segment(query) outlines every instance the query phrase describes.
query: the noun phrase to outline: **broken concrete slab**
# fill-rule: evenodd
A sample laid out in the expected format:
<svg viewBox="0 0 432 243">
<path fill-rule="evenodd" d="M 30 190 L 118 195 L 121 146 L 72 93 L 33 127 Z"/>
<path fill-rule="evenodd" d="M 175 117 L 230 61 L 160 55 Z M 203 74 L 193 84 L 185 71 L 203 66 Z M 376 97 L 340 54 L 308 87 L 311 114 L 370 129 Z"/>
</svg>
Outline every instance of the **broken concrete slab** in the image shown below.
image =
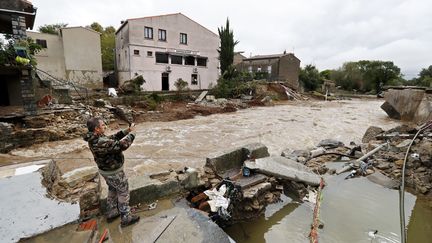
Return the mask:
<svg viewBox="0 0 432 243">
<path fill-rule="evenodd" d="M 160 242 L 203 242 L 226 243 L 233 242 L 226 233 L 207 217 L 197 210 L 193 209 L 176 207 L 162 212 L 150 217 L 142 218 L 136 225 L 132 226 L 132 241 L 135 242 Z"/>
<path fill-rule="evenodd" d="M 267 180 L 268 178 L 267 176 L 260 174 L 255 174 L 248 177 L 241 177 L 235 181 L 235 184 L 240 186 L 242 190 L 244 190 L 255 185 L 263 182 Z"/>
<path fill-rule="evenodd" d="M 138 176 L 132 177 L 128 179 L 129 184 L 130 198 L 130 204 L 132 205 L 137 204 L 143 202 L 152 202 L 158 199 L 179 193 L 183 189 L 179 181 L 175 178 L 170 178 L 162 182 L 162 181 L 155 179 L 149 178 L 151 176 L 145 175 Z M 102 176 L 101 178 L 101 188 L 100 199 L 101 211 L 104 212 L 106 211 L 106 201 L 108 193 L 108 188 Z"/>
<path fill-rule="evenodd" d="M 261 173 L 279 178 L 290 180 L 294 181 L 303 182 L 309 185 L 315 186 L 319 185 L 320 181 L 320 177 L 312 172 L 309 168 L 295 161 L 288 159 L 284 157 L 279 157 L 274 156 L 270 157 L 257 159 L 254 162 L 250 161 L 245 162 L 245 166 L 253 170 L 257 170 Z"/>
<path fill-rule="evenodd" d="M 242 147 L 227 151 L 223 152 L 218 152 L 211 155 L 206 159 L 206 166 L 212 169 L 216 173 L 220 176 L 224 177 L 223 174 L 228 171 L 234 169 L 240 169 L 242 166 L 244 161 L 249 158 L 260 158 L 269 156 L 268 149 L 266 146 L 260 143 L 252 143 L 254 144 L 249 144 Z"/>
<path fill-rule="evenodd" d="M 0 193 L 2 196 L 2 200 L 0 200 L 0 239 L 4 242 L 16 242 L 21 238 L 25 238 L 39 234 L 75 221 L 79 220 L 80 209 L 78 204 L 66 203 L 46 197 L 46 189 L 41 182 L 41 172 L 34 172 L 32 173 L 0 179 Z"/>
<path fill-rule="evenodd" d="M 414 115 L 414 122 L 420 124 L 430 120 L 432 120 L 432 102 L 430 101 L 425 97 L 423 97 Z"/>
<path fill-rule="evenodd" d="M 400 183 L 386 176 L 380 172 L 378 171 L 376 171 L 376 172 L 366 177 L 370 181 L 390 189 L 396 189 L 399 187 Z"/>
<path fill-rule="evenodd" d="M 251 143 L 253 144 L 248 144 L 242 147 L 247 157 L 255 159 L 260 158 L 262 158 L 270 156 L 268 149 L 264 144 L 258 143 Z"/>
<path fill-rule="evenodd" d="M 271 189 L 272 186 L 271 183 L 267 182 L 263 182 L 263 183 L 258 184 L 244 190 L 243 193 L 243 198 L 250 199 L 254 198 L 255 197 L 264 192 L 266 192 Z"/>
<path fill-rule="evenodd" d="M 398 90 L 390 89 L 386 92 L 384 97 L 386 101 L 381 107 L 391 118 L 406 121 L 413 121 L 421 123 L 431 118 L 432 107 L 431 102 L 425 99 L 425 90 L 409 89 Z"/>
</svg>

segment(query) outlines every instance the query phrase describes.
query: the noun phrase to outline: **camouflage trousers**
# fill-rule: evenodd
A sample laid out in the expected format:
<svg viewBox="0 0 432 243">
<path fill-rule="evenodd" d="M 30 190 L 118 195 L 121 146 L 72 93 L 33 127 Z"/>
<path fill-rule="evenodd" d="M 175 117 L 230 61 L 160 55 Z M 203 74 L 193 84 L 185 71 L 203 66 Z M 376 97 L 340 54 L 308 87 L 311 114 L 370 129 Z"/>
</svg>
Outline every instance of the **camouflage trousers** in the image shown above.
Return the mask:
<svg viewBox="0 0 432 243">
<path fill-rule="evenodd" d="M 123 170 L 119 172 L 112 175 L 102 175 L 104 178 L 108 186 L 107 209 L 107 213 L 112 212 L 118 210 L 122 214 L 128 214 L 130 211 L 129 202 L 130 196 L 129 192 L 128 181 Z"/>
</svg>

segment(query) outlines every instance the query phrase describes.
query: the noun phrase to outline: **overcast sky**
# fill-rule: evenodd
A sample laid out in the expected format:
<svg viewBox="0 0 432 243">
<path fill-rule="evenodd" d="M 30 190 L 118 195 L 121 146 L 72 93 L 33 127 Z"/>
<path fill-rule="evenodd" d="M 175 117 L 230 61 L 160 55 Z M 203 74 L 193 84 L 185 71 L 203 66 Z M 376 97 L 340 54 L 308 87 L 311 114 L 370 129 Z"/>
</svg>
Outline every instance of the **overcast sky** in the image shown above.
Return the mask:
<svg viewBox="0 0 432 243">
<path fill-rule="evenodd" d="M 229 18 L 236 40 L 241 41 L 236 47 L 236 51 L 244 51 L 245 56 L 281 53 L 285 50 L 293 53 L 301 60 L 302 66 L 313 63 L 319 70 L 339 68 L 346 61 L 371 60 L 392 61 L 401 68 L 405 78 L 415 77 L 421 69 L 432 65 L 432 0 L 242 0 L 220 0 L 216 1 L 202 0 L 30 0 L 37 9 L 35 28 L 45 24 L 66 23 L 70 26 L 84 26 L 96 21 L 105 27 L 111 25 L 118 29 L 121 20 L 138 17 L 181 12 L 216 33 L 218 28 Z"/>
</svg>

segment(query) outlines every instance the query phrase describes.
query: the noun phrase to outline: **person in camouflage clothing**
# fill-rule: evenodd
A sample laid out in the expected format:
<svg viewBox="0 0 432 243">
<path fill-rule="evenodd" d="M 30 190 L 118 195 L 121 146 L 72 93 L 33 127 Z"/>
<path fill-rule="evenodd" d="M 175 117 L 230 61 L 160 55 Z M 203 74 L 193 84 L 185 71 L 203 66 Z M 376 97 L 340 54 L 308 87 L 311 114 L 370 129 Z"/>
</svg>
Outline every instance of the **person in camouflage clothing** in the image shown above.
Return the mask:
<svg viewBox="0 0 432 243">
<path fill-rule="evenodd" d="M 122 130 L 111 136 L 106 136 L 105 133 L 106 126 L 102 119 L 98 118 L 90 118 L 87 122 L 88 133 L 85 135 L 84 140 L 88 142 L 89 147 L 93 155 L 101 176 L 103 176 L 108 186 L 107 209 L 106 217 L 108 222 L 111 222 L 118 217 L 121 216 L 121 225 L 122 227 L 130 225 L 139 221 L 139 216 L 130 214 L 128 181 L 123 170 L 124 158 L 123 151 L 129 148 L 134 140 L 135 136 L 132 132 L 134 128 L 134 123 L 129 128 Z"/>
</svg>

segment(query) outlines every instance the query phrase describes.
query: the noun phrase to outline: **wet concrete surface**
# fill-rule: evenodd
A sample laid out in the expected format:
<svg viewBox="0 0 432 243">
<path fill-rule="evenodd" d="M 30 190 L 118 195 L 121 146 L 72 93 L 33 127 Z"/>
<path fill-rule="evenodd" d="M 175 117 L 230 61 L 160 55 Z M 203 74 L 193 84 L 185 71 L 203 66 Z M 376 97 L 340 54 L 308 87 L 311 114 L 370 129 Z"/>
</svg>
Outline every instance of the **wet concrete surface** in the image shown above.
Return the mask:
<svg viewBox="0 0 432 243">
<path fill-rule="evenodd" d="M 184 201 L 175 203 L 171 200 L 165 199 L 158 202 L 155 210 L 136 213 L 141 216 L 141 220 L 136 224 L 123 228 L 120 227 L 120 218 L 108 224 L 103 217 L 98 218 L 98 235 L 97 239 L 99 239 L 102 233 L 106 228 L 109 232 L 109 242 L 123 243 L 124 242 L 174 242 L 209 242 L 219 243 L 230 242 L 229 237 L 224 231 L 200 212 L 187 207 Z M 70 242 L 71 237 L 77 235 L 78 224 L 71 224 L 63 227 L 23 241 L 27 243 L 49 243 Z"/>
<path fill-rule="evenodd" d="M 2 178 L 0 180 L 0 195 L 2 195 L 0 202 L 0 242 L 16 242 L 21 238 L 33 236 L 74 221 L 78 220 L 80 211 L 78 204 L 73 204 L 61 202 L 46 197 L 46 190 L 41 183 L 41 175 L 38 171 L 30 173 Z"/>
</svg>

